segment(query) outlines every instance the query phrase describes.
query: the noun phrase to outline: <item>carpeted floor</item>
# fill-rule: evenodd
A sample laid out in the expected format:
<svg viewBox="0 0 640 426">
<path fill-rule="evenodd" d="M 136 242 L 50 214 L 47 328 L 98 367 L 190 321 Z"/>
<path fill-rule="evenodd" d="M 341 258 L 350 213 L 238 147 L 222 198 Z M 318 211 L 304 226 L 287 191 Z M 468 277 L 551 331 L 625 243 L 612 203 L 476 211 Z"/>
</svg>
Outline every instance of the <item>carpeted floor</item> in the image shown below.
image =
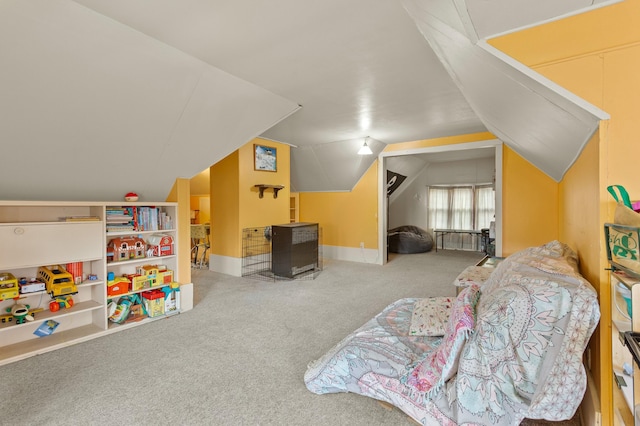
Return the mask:
<svg viewBox="0 0 640 426">
<path fill-rule="evenodd" d="M 103 425 L 116 424 L 139 425 L 394 425 L 413 424 L 400 410 L 386 410 L 373 400 L 356 394 L 315 395 L 306 389 L 302 379 L 308 363 L 318 358 L 345 336 L 363 324 L 390 303 L 401 298 L 455 295 L 453 279 L 467 266 L 475 263 L 483 256 L 479 253 L 438 251 L 414 255 L 395 255 L 386 266 L 349 262 L 325 261 L 325 270 L 313 281 L 267 282 L 229 276 L 204 270 L 193 270 L 195 308 L 189 312 L 0 367 L 0 381 L 5 391 L 0 425 Z"/>
</svg>

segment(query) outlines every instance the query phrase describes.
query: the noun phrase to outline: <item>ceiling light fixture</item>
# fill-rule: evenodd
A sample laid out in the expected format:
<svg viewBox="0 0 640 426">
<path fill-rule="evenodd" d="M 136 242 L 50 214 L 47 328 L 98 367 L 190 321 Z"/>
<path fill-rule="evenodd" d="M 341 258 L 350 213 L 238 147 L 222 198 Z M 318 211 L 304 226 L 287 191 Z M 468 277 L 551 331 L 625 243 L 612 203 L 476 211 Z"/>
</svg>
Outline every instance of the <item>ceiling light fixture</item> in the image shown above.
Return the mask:
<svg viewBox="0 0 640 426">
<path fill-rule="evenodd" d="M 358 154 L 359 155 L 369 155 L 373 154 L 372 150 L 370 148 L 367 144 L 368 137 L 365 137 L 363 146 L 359 149 Z"/>
</svg>

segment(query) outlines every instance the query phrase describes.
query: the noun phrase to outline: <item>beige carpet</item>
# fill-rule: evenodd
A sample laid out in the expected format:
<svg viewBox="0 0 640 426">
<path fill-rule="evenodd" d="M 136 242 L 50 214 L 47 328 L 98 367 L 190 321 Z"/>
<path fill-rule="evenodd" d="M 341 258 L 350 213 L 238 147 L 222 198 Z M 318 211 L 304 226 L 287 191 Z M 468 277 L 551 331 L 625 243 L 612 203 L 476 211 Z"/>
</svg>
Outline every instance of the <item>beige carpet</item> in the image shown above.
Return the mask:
<svg viewBox="0 0 640 426">
<path fill-rule="evenodd" d="M 467 266 L 475 263 L 483 256 L 479 253 L 439 251 L 424 254 L 394 256 L 386 266 L 347 262 L 325 261 L 325 269 L 315 280 L 292 282 L 266 282 L 233 277 L 204 270 L 193 270 L 195 308 L 189 312 L 0 367 L 0 380 L 5 389 L 0 425 L 49 425 L 74 426 L 123 424 L 128 425 L 255 425 L 332 426 L 411 425 L 411 419 L 398 409 L 386 410 L 370 398 L 354 394 L 315 395 L 305 388 L 303 376 L 309 362 L 318 358 L 345 336 L 366 322 L 390 303 L 401 298 L 455 295 L 453 279 Z"/>
</svg>

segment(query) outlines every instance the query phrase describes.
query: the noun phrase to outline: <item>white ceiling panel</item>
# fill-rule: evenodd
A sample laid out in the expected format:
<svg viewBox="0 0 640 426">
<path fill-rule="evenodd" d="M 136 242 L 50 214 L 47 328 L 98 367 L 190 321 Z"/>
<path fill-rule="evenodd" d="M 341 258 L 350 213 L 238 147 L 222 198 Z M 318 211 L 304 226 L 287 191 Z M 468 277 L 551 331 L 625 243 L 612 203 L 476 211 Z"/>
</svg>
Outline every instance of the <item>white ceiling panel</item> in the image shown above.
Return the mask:
<svg viewBox="0 0 640 426">
<path fill-rule="evenodd" d="M 325 191 L 350 191 L 375 161 L 386 145 L 372 138 L 367 138 L 367 144 L 372 150 L 372 155 L 357 155 L 358 150 L 362 147 L 364 139 L 359 138 L 350 140 L 292 148 L 291 153 L 291 175 L 292 185 L 296 191 L 310 192 Z"/>
<path fill-rule="evenodd" d="M 507 60 L 476 39 L 607 4 L 614 1 L 488 0 L 424 0 L 412 4 L 431 19 L 423 36 L 401 0 L 327 0 L 322 2 L 285 0 L 0 0 L 0 100 L 2 152 L 4 158 L 28 159 L 35 170 L 47 170 L 47 180 L 28 174 L 17 181 L 25 166 L 18 160 L 1 169 L 0 176 L 15 182 L 0 189 L 0 198 L 49 199 L 99 199 L 116 198 L 133 189 L 147 198 L 164 199 L 177 177 L 191 177 L 258 135 L 300 147 L 292 150 L 292 185 L 315 190 L 352 189 L 369 160 L 352 153 L 353 140 L 369 135 L 383 145 L 490 130 L 547 173 L 558 177 L 570 158 L 579 155 L 584 128 L 574 134 L 574 125 L 585 120 L 571 105 L 581 102 L 562 90 L 548 96 L 549 85 Z M 539 154 L 545 146 L 553 146 L 562 160 Z M 132 164 L 145 166 L 131 179 Z M 546 103 L 554 104 L 559 114 L 550 114 Z M 528 78 L 513 77 L 520 72 Z"/>
<path fill-rule="evenodd" d="M 0 179 L 11 184 L 1 186 L 0 197 L 4 199 L 66 199 L 70 200 L 119 199 L 128 191 L 136 191 L 145 199 L 165 199 L 177 177 L 191 177 L 297 109 L 297 105 L 238 78 L 214 69 L 209 65 L 180 51 L 72 2 L 54 1 L 5 1 L 0 4 L 0 51 L 4 60 L 0 72 L 0 113 L 4 120 L 0 130 L 3 157 L 21 160 L 6 162 L 0 170 Z"/>
<path fill-rule="evenodd" d="M 598 7 L 619 2 L 623 0 L 534 0 L 459 0 L 460 4 L 465 2 L 468 14 L 479 39 L 486 39 L 498 34 L 510 32 L 544 22 L 555 20 L 567 16 L 572 15 Z"/>
<path fill-rule="evenodd" d="M 163 0 L 76 0 L 81 3 L 232 74 L 300 104 L 304 109 L 263 133 L 263 137 L 300 146 L 348 140 L 368 135 L 386 143 L 391 143 L 486 130 L 411 21 L 400 2 L 384 0 L 328 0 L 321 2 L 290 0 L 257 1 L 253 0 L 183 0 L 179 1 Z"/>
<path fill-rule="evenodd" d="M 550 82 L 531 70 L 514 61 L 506 62 L 506 56 L 500 57 L 486 48 L 473 43 L 463 34 L 430 14 L 427 9 L 428 1 L 406 0 L 405 4 L 421 32 L 445 65 L 451 76 L 488 129 L 513 149 L 558 182 L 574 161 L 599 125 L 600 120 L 609 118 L 607 114 Z"/>
</svg>

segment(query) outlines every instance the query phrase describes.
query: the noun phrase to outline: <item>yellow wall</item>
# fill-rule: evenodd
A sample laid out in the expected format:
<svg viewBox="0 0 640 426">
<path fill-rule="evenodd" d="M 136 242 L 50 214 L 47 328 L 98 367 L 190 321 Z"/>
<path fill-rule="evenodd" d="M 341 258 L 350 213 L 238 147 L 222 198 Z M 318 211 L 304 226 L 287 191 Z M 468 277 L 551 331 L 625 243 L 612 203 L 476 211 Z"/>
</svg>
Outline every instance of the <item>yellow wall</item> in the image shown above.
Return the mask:
<svg viewBox="0 0 640 426">
<path fill-rule="evenodd" d="M 607 278 L 605 268 L 606 257 L 601 249 L 601 242 L 603 230 L 601 224 L 605 221 L 601 213 L 605 210 L 600 208 L 602 195 L 601 180 L 599 175 L 600 149 L 601 136 L 598 132 L 588 144 L 577 161 L 567 173 L 560 185 L 560 239 L 568 244 L 578 253 L 581 273 L 594 287 L 599 294 L 599 299 L 602 306 L 609 306 L 609 292 L 602 290 L 607 288 Z M 603 364 L 611 365 L 611 347 L 610 332 L 603 335 L 601 327 L 596 330 L 590 344 L 591 352 L 594 356 L 591 369 L 593 376 L 607 388 L 611 386 L 611 374 L 603 374 Z M 605 324 L 610 321 L 610 312 L 605 309 L 600 323 Z M 606 124 L 602 127 L 606 133 Z"/>
<path fill-rule="evenodd" d="M 508 147 L 503 148 L 503 172 L 502 201 L 503 206 L 502 225 L 503 233 L 502 244 L 502 255 L 507 256 L 527 247 L 539 245 L 558 238 L 558 219 L 557 215 L 558 197 L 558 184 Z M 390 145 L 386 147 L 385 152 L 435 146 L 448 145 L 495 139 L 494 134 L 486 133 L 462 135 L 451 137 Z"/>
<path fill-rule="evenodd" d="M 503 150 L 503 216 L 502 220 L 503 230 L 503 256 L 507 256 L 525 248 L 542 244 L 558 238 L 558 184 L 511 149 L 505 146 Z"/>
<path fill-rule="evenodd" d="M 207 169 L 190 179 L 190 186 L 191 196 L 209 196 L 210 190 L 210 171 L 211 170 Z"/>
<path fill-rule="evenodd" d="M 202 196 L 193 196 L 193 194 L 190 198 L 190 209 L 193 211 L 197 211 L 196 218 L 193 223 L 203 224 L 210 223 L 211 219 L 210 208 L 211 208 L 210 195 Z M 209 173 L 207 173 L 207 178 L 209 178 Z"/>
<path fill-rule="evenodd" d="M 299 193 L 299 219 L 303 222 L 317 222 L 322 230 L 322 245 L 328 245 L 346 247 L 359 247 L 360 242 L 364 242 L 365 248 L 377 248 L 378 221 L 377 216 L 377 181 L 378 177 L 376 161 L 359 181 L 351 192 Z"/>
<path fill-rule="evenodd" d="M 482 132 L 484 133 L 479 133 L 460 135 L 449 137 L 438 138 L 426 140 L 422 140 L 388 145 L 385 147 L 384 152 L 390 152 L 438 146 L 449 145 L 479 141 L 497 139 L 494 135 L 488 132 Z"/>
<path fill-rule="evenodd" d="M 239 162 L 239 152 L 235 151 L 214 165 L 210 169 L 210 183 L 211 218 L 210 239 L 211 244 L 210 253 L 216 255 L 237 257 L 241 249 L 237 235 L 239 227 L 239 176 L 238 172 Z"/>
<path fill-rule="evenodd" d="M 269 226 L 269 225 L 289 223 L 290 168 L 290 146 L 258 138 L 240 148 L 239 153 L 239 191 L 240 213 L 239 224 L 240 228 Z M 258 171 L 254 170 L 254 143 L 270 147 L 276 148 L 277 158 L 277 172 Z M 259 199 L 259 190 L 253 186 L 257 184 L 284 185 L 283 189 L 278 192 L 278 197 L 274 198 L 272 189 L 265 190 L 263 198 Z"/>
<path fill-rule="evenodd" d="M 558 184 L 529 163 L 512 150 L 505 148 L 503 158 L 503 255 L 509 255 L 521 249 L 534 245 L 539 245 L 558 238 Z M 378 222 L 377 215 L 377 190 L 378 178 L 376 161 L 351 192 L 300 193 L 300 221 L 319 222 L 323 230 L 323 244 L 344 247 L 359 247 L 360 242 L 364 242 L 366 248 L 378 248 L 377 239 Z M 391 152 L 496 139 L 490 132 L 480 133 L 387 145 L 384 152 Z"/>
<path fill-rule="evenodd" d="M 378 206 L 377 202 L 378 186 L 378 165 L 377 160 L 350 192 L 320 192 L 306 193 L 302 191 L 299 195 L 300 221 L 309 222 L 318 222 L 323 230 L 322 244 L 334 246 L 357 248 L 362 241 L 366 248 L 378 249 Z M 388 152 L 462 143 L 496 139 L 490 132 L 416 141 L 389 145 L 383 151 Z"/>
<path fill-rule="evenodd" d="M 217 255 L 237 258 L 242 257 L 242 228 L 259 227 L 276 224 L 289 223 L 290 165 L 290 146 L 256 138 L 214 165 L 210 167 L 211 253 Z M 254 170 L 254 143 L 277 148 L 277 172 L 271 172 Z M 255 184 L 282 185 L 286 187 L 278 192 L 278 197 L 274 198 L 272 189 L 265 190 L 263 198 L 259 198 L 259 192 Z"/>
<path fill-rule="evenodd" d="M 190 255 L 189 218 L 189 199 L 190 193 L 189 180 L 178 178 L 175 182 L 170 193 L 165 201 L 178 203 L 177 211 L 178 217 L 178 239 L 176 243 L 178 259 L 178 272 L 174 280 L 183 283 L 191 283 Z"/>
<path fill-rule="evenodd" d="M 582 273 L 598 291 L 602 316 L 599 327 L 590 344 L 592 356 L 592 372 L 599 391 L 604 424 L 611 424 L 613 417 L 612 403 L 611 346 L 611 328 L 610 289 L 608 283 L 603 223 L 612 219 L 615 204 L 605 189 L 610 184 L 623 184 L 634 199 L 640 198 L 640 182 L 638 178 L 636 160 L 640 155 L 640 144 L 636 143 L 640 130 L 637 118 L 640 114 L 640 80 L 637 73 L 640 68 L 640 0 L 627 0 L 590 12 L 493 40 L 491 44 L 579 96 L 611 114 L 610 121 L 602 123 L 599 131 L 592 139 L 559 185 L 558 211 L 560 238 L 572 246 L 579 254 Z"/>
</svg>

